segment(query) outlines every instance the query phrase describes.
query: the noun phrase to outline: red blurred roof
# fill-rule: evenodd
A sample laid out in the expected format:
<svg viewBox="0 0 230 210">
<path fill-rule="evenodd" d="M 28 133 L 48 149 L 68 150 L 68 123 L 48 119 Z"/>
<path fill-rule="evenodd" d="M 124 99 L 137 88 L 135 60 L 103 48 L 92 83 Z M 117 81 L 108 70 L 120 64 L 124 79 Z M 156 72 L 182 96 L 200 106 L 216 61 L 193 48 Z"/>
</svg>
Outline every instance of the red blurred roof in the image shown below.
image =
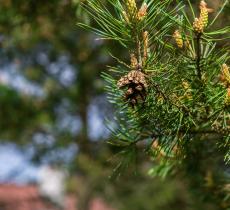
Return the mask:
<svg viewBox="0 0 230 210">
<path fill-rule="evenodd" d="M 43 200 L 39 194 L 37 187 L 32 185 L 20 186 L 12 184 L 1 184 L 0 187 L 0 209 L 7 210 L 56 210 L 56 209 L 52 204 L 48 202 Z"/>
<path fill-rule="evenodd" d="M 27 185 L 5 184 L 0 184 L 0 209 L 3 210 L 59 210 L 55 205 L 40 196 L 38 189 L 36 185 Z M 91 201 L 90 205 L 90 209 L 93 210 L 115 210 L 113 209 L 108 207 L 103 200 L 99 198 L 96 198 Z M 75 206 L 76 206 L 76 200 L 77 200 L 75 196 L 67 196 L 65 200 L 66 200 L 65 205 L 66 206 L 65 210 L 77 210 Z"/>
</svg>

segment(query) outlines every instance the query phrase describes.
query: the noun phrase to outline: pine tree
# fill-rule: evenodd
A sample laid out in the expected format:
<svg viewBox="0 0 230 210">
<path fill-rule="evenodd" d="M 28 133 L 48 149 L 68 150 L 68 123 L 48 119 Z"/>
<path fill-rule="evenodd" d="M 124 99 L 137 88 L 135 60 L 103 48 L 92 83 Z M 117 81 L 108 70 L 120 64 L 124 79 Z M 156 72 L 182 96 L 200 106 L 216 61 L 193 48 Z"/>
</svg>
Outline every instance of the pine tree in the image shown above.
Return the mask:
<svg viewBox="0 0 230 210">
<path fill-rule="evenodd" d="M 115 139 L 112 144 L 122 147 L 122 153 L 125 159 L 117 166 L 117 171 L 125 167 L 135 158 L 136 148 L 145 147 L 144 152 L 152 158 L 154 163 L 149 173 L 163 177 L 170 175 L 184 177 L 189 183 L 192 190 L 201 202 L 213 203 L 215 209 L 230 209 L 230 190 L 229 173 L 227 172 L 230 152 L 230 68 L 227 63 L 229 59 L 229 48 L 226 44 L 220 48 L 217 44 L 229 38 L 230 26 L 214 30 L 214 26 L 224 8 L 230 2 L 226 0 L 219 11 L 213 11 L 204 0 L 194 8 L 189 0 L 185 4 L 181 1 L 177 1 L 176 7 L 172 0 L 147 0 L 139 3 L 134 0 L 91 0 L 83 2 L 83 6 L 98 24 L 98 29 L 82 24 L 78 25 L 92 30 L 106 40 L 115 41 L 122 45 L 130 56 L 130 64 L 114 56 L 118 63 L 117 67 L 109 67 L 109 72 L 103 73 L 103 77 L 107 83 L 106 87 L 109 101 L 114 104 L 116 111 L 115 115 L 117 124 L 116 128 L 111 129 Z M 210 12 L 215 12 L 213 19 L 209 20 Z"/>
</svg>

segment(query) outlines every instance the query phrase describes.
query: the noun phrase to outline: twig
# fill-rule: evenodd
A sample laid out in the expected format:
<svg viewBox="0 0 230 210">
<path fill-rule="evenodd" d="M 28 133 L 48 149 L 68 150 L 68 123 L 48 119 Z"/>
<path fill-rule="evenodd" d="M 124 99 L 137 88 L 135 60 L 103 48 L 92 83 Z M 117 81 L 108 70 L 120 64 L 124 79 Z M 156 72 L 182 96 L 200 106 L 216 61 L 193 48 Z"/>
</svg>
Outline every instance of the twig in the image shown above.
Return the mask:
<svg viewBox="0 0 230 210">
<path fill-rule="evenodd" d="M 196 46 L 197 44 L 196 49 L 196 56 L 197 54 L 196 58 L 197 74 L 198 77 L 200 81 L 202 80 L 201 67 L 200 68 L 201 55 L 200 42 L 202 34 L 200 33 L 198 33 L 196 37 Z"/>
</svg>

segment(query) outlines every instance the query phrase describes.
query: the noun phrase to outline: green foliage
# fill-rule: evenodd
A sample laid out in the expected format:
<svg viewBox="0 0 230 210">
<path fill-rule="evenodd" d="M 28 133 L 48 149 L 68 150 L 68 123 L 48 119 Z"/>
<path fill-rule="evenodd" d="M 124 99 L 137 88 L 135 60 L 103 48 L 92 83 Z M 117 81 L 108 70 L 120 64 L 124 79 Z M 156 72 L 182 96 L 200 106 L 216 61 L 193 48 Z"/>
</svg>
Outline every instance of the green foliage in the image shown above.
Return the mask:
<svg viewBox="0 0 230 210">
<path fill-rule="evenodd" d="M 15 91 L 5 86 L 1 85 L 0 86 L 0 107 L 1 111 L 0 114 L 0 118 L 5 120 L 1 120 L 0 125 L 1 135 L 4 140 L 8 139 L 17 138 L 18 138 L 19 141 L 19 135 L 21 131 L 25 129 L 28 125 L 29 124 L 33 124 L 37 116 L 37 110 L 35 105 L 31 99 L 25 96 L 21 96 Z M 12 127 L 13 129 L 9 132 L 8 128 L 10 122 L 11 129 Z M 20 112 L 17 111 L 20 110 Z"/>
</svg>

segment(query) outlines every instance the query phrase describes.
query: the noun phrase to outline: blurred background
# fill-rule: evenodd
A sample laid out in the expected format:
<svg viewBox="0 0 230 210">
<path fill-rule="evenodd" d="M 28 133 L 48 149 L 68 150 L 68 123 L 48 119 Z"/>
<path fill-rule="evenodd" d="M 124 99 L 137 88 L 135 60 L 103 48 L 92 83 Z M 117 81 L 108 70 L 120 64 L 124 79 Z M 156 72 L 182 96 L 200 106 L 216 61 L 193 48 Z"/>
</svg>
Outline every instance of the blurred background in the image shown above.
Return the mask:
<svg viewBox="0 0 230 210">
<path fill-rule="evenodd" d="M 143 151 L 139 151 L 138 158 L 131 167 L 115 179 L 111 178 L 114 173 L 114 169 L 119 163 L 118 149 L 113 147 L 106 143 L 111 137 L 107 126 L 117 126 L 113 120 L 113 109 L 106 99 L 103 80 L 100 76 L 101 72 L 105 70 L 107 65 L 116 65 L 116 60 L 112 59 L 109 53 L 111 51 L 117 57 L 127 57 L 127 52 L 116 44 L 101 40 L 90 32 L 84 31 L 75 24 L 80 21 L 89 24 L 94 24 L 79 6 L 79 0 L 0 0 L 0 210 L 54 210 L 59 209 L 70 210 L 179 210 L 200 209 L 201 204 L 196 202 L 186 187 L 186 182 L 172 178 L 164 180 L 149 177 L 147 173 L 153 163 L 145 156 Z M 222 1 L 216 0 L 211 3 L 213 8 L 217 9 Z M 229 5 L 226 10 L 223 22 L 229 21 Z"/>
</svg>

